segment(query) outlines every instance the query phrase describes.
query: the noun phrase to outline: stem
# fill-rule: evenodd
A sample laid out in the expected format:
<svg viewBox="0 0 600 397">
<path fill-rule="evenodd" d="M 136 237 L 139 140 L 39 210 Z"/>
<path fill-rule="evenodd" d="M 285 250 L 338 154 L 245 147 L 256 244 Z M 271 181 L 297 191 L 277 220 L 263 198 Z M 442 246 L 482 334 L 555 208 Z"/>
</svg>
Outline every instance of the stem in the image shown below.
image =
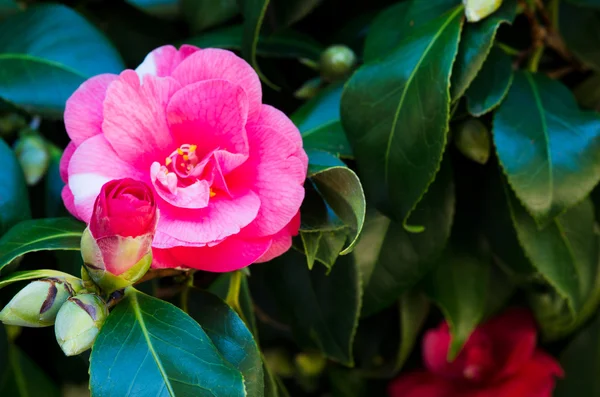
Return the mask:
<svg viewBox="0 0 600 397">
<path fill-rule="evenodd" d="M 182 291 L 181 292 L 180 304 L 181 308 L 184 312 L 189 314 L 188 299 L 189 301 L 189 291 L 192 286 L 193 286 L 194 280 L 193 275 L 190 275 L 186 281 L 186 282 Z"/>
<path fill-rule="evenodd" d="M 530 59 L 529 60 L 527 69 L 531 72 L 533 73 L 537 72 L 539 64 L 540 61 L 542 56 L 545 49 L 545 45 L 541 45 L 536 47 Z"/>
<path fill-rule="evenodd" d="M 157 269 L 149 271 L 139 280 L 134 284 L 139 284 L 152 279 L 162 277 L 168 277 L 173 276 L 182 275 L 186 276 L 191 271 L 187 270 L 173 269 L 168 268 L 166 269 Z"/>
<path fill-rule="evenodd" d="M 521 51 L 509 46 L 505 44 L 500 42 L 496 42 L 495 45 L 500 49 L 504 51 L 507 55 L 512 56 L 516 56 L 521 54 Z"/>
<path fill-rule="evenodd" d="M 239 301 L 239 296 L 241 288 L 241 284 L 243 277 L 242 272 L 238 270 L 232 273 L 231 275 L 228 292 L 225 301 L 231 308 L 235 310 L 242 320 L 247 324 L 248 324 L 242 311 Z"/>
</svg>

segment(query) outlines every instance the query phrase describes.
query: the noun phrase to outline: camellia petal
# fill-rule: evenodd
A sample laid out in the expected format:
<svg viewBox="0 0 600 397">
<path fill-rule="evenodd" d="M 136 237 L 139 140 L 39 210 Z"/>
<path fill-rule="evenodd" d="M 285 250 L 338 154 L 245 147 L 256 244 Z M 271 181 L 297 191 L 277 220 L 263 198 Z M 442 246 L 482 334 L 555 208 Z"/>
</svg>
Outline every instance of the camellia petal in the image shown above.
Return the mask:
<svg viewBox="0 0 600 397">
<path fill-rule="evenodd" d="M 197 47 L 189 45 L 182 45 L 180 49 L 178 50 L 171 45 L 167 45 L 158 48 L 149 53 L 144 60 L 135 70 L 141 80 L 147 75 L 152 75 L 161 77 L 170 76 L 173 71 L 182 61 L 195 52 L 199 50 Z"/>
</svg>

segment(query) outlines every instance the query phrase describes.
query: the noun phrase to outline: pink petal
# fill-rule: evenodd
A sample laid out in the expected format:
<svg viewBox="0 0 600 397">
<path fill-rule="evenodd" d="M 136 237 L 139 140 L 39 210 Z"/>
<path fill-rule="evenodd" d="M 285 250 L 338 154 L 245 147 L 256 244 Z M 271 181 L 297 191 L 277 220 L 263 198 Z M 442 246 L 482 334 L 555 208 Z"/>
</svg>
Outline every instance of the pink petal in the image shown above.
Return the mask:
<svg viewBox="0 0 600 397">
<path fill-rule="evenodd" d="M 175 186 L 173 193 L 163 185 L 160 180 L 157 180 L 158 174 L 162 172 L 159 163 L 156 162 L 151 165 L 151 180 L 157 194 L 164 200 L 175 207 L 193 209 L 204 208 L 209 204 L 210 191 L 210 187 L 207 181 L 203 180 L 197 180 L 190 185 L 185 187 Z"/>
<path fill-rule="evenodd" d="M 173 71 L 172 76 L 179 81 L 182 85 L 186 85 L 207 80 L 224 80 L 241 87 L 245 92 L 247 96 L 249 104 L 249 119 L 253 119 L 260 111 L 262 100 L 262 91 L 260 81 L 256 73 L 248 63 L 230 51 L 219 49 L 210 48 L 198 51 L 191 55 L 186 59 Z"/>
<path fill-rule="evenodd" d="M 178 268 L 183 266 L 181 262 L 172 255 L 170 249 L 164 249 L 152 248 L 153 256 L 152 268 L 158 269 L 165 268 Z"/>
<path fill-rule="evenodd" d="M 239 179 L 246 180 L 261 199 L 261 207 L 256 219 L 244 232 L 244 236 L 266 236 L 275 234 L 291 221 L 297 213 L 304 198 L 304 189 L 303 185 L 306 177 L 307 165 L 305 158 L 300 158 L 296 156 L 298 149 L 297 143 L 280 131 L 264 125 L 249 125 L 247 129 L 250 148 L 250 159 L 228 177 L 228 182 Z"/>
<path fill-rule="evenodd" d="M 117 81 L 113 82 L 109 88 L 104 103 L 104 121 L 102 125 L 104 135 L 121 159 L 139 168 L 148 170 L 153 161 L 161 161 L 176 148 L 167 125 L 165 109 L 170 98 L 180 87 L 176 80 L 168 77 L 162 78 L 149 75 L 145 77 L 142 85 L 135 72 L 128 70 L 121 73 Z"/>
<path fill-rule="evenodd" d="M 272 236 L 272 243 L 268 251 L 263 254 L 256 262 L 259 263 L 266 262 L 279 256 L 288 251 L 292 244 L 292 236 L 298 235 L 298 230 L 300 226 L 300 213 L 298 213 L 287 226 L 277 233 Z"/>
<path fill-rule="evenodd" d="M 388 387 L 388 391 L 387 395 L 390 397 L 467 397 L 467 394 L 458 390 L 449 382 L 430 373 L 422 371 L 407 373 L 392 381 Z"/>
<path fill-rule="evenodd" d="M 68 167 L 68 186 L 74 197 L 74 204 L 78 217 L 88 223 L 92 213 L 94 202 L 103 185 L 110 180 L 126 177 L 147 182 L 148 177 L 129 164 L 120 159 L 103 135 L 96 135 L 82 143 L 74 152 Z"/>
<path fill-rule="evenodd" d="M 74 142 L 70 142 L 64 150 L 59 164 L 59 172 L 62 180 L 66 183 L 68 182 L 68 165 L 72 156 L 76 149 Z"/>
<path fill-rule="evenodd" d="M 167 107 L 167 117 L 174 139 L 180 144 L 196 144 L 201 155 L 206 154 L 216 149 L 225 150 L 230 153 L 222 165 L 226 169 L 235 168 L 247 158 L 248 144 L 245 128 L 248 110 L 247 98 L 243 90 L 234 84 L 221 80 L 213 80 L 200 82 L 186 86 L 173 95 Z"/>
<path fill-rule="evenodd" d="M 211 247 L 175 247 L 170 250 L 173 256 L 187 267 L 214 272 L 226 272 L 240 269 L 253 263 L 269 249 L 271 242 L 268 238 L 249 240 L 244 240 L 234 236 L 225 240 L 219 244 Z"/>
<path fill-rule="evenodd" d="M 62 190 L 61 195 L 64 204 L 67 210 L 74 216 L 79 219 L 81 219 L 78 214 L 77 211 L 74 201 L 74 197 L 68 185 L 65 185 Z"/>
<path fill-rule="evenodd" d="M 154 50 L 148 54 L 144 60 L 135 70 L 141 81 L 145 75 L 152 75 L 161 77 L 170 76 L 176 67 L 191 54 L 199 50 L 197 47 L 190 45 L 182 45 L 178 51 L 173 45 L 165 45 Z"/>
<path fill-rule="evenodd" d="M 71 139 L 76 145 L 80 145 L 85 140 L 95 135 L 102 133 L 103 110 L 103 104 L 109 84 L 117 79 L 118 75 L 108 74 L 102 74 L 93 77 L 82 83 L 66 102 L 64 117 L 65 126 L 68 134 Z"/>
<path fill-rule="evenodd" d="M 176 246 L 202 246 L 222 240 L 237 233 L 255 218 L 260 206 L 260 200 L 254 192 L 249 190 L 241 193 L 232 192 L 233 198 L 224 197 L 218 195 L 210 199 L 208 207 L 200 209 L 183 209 L 174 207 L 164 201 L 159 200 L 160 217 L 153 245 L 157 248 L 170 248 Z"/>
</svg>

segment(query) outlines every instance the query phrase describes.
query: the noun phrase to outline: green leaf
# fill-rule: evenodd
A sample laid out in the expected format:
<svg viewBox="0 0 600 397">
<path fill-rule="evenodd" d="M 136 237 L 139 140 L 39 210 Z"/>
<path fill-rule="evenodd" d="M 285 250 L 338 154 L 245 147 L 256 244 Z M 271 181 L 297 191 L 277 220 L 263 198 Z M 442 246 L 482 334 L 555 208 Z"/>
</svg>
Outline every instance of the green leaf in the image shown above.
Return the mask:
<svg viewBox="0 0 600 397">
<path fill-rule="evenodd" d="M 590 200 L 585 200 L 556 218 L 541 231 L 535 221 L 512 194 L 509 194 L 509 203 L 512 217 L 519 241 L 531 263 L 551 286 L 562 296 L 567 299 L 571 312 L 576 313 L 581 309 L 584 298 L 589 292 L 594 281 L 599 251 L 598 243 L 594 230 L 594 209 Z"/>
<path fill-rule="evenodd" d="M 256 54 L 265 57 L 288 58 L 302 58 L 318 60 L 322 51 L 324 50 L 323 46 L 310 37 L 298 32 L 290 30 L 267 36 L 260 36 L 257 43 Z M 213 31 L 194 37 L 185 40 L 184 43 L 191 44 L 203 48 L 213 47 L 234 50 L 241 50 L 244 33 L 244 28 L 241 24 L 232 26 Z"/>
<path fill-rule="evenodd" d="M 81 237 L 85 224 L 70 218 L 47 218 L 45 219 L 27 220 L 16 225 L 0 238 L 0 275 L 3 275 L 10 271 L 11 266 L 6 266 L 15 259 L 27 253 L 42 250 L 79 250 Z"/>
<path fill-rule="evenodd" d="M 513 72 L 511 59 L 505 52 L 493 46 L 483 66 L 469 87 L 465 94 L 467 101 L 467 108 L 470 114 L 476 116 L 480 116 L 488 112 L 497 107 L 507 94 L 512 83 L 513 77 Z"/>
<path fill-rule="evenodd" d="M 56 278 L 77 279 L 70 274 L 59 271 L 47 269 L 41 270 L 34 270 L 14 272 L 7 276 L 0 279 L 0 289 L 15 282 L 31 280 L 42 278 L 46 278 L 51 277 Z"/>
<path fill-rule="evenodd" d="M 14 397 L 31 397 L 29 396 L 58 397 L 61 395 L 57 387 L 47 375 L 39 368 L 37 364 L 33 361 L 13 343 L 9 343 L 8 348 L 8 356 L 9 366 L 0 376 L 0 395 Z"/>
<path fill-rule="evenodd" d="M 291 250 L 282 256 L 262 266 L 260 270 L 264 272 L 268 285 L 272 290 L 282 314 L 287 317 L 287 322 L 291 325 L 296 342 L 303 348 L 312 349 L 317 348 L 330 359 L 349 366 L 353 365 L 352 345 L 358 322 L 361 300 L 360 280 L 356 266 L 351 256 L 340 257 L 327 276 L 325 268 L 319 266 L 310 271 L 303 256 L 295 251 Z"/>
<path fill-rule="evenodd" d="M 451 361 L 456 357 L 472 332 L 484 317 L 491 269 L 490 263 L 482 257 L 450 247 L 443 254 L 437 264 L 437 268 L 425 282 L 425 289 L 430 298 L 439 306 L 448 322 L 452 336 L 448 357 Z"/>
<path fill-rule="evenodd" d="M 256 51 L 260 32 L 268 5 L 270 0 L 238 0 L 242 14 L 244 18 L 244 31 L 241 52 L 244 57 L 253 67 L 263 82 L 273 89 L 278 90 L 278 87 L 273 84 L 263 75 L 258 66 L 256 59 Z"/>
<path fill-rule="evenodd" d="M 81 16 L 65 5 L 32 5 L 25 11 L 0 22 L 0 69 L 4 70 L 0 78 L 0 97 L 29 111 L 52 117 L 62 117 L 65 102 L 80 84 L 88 78 L 101 73 L 118 73 L 125 68 L 119 55 L 105 37 Z"/>
<path fill-rule="evenodd" d="M 600 37 L 600 11 L 593 10 L 588 8 L 575 6 L 563 1 L 560 5 L 558 16 L 559 28 L 562 37 L 568 49 L 586 65 L 596 71 L 600 71 L 600 52 L 595 44 Z"/>
<path fill-rule="evenodd" d="M 328 212 L 332 211 L 335 219 L 339 219 L 345 227 L 349 228 L 350 236 L 350 244 L 340 252 L 341 256 L 350 253 L 358 241 L 364 222 L 366 210 L 366 202 L 360 181 L 354 172 L 333 156 L 325 152 L 313 152 L 309 152 L 309 170 L 308 177 L 315 189 L 326 204 Z M 302 229 L 306 231 L 318 231 L 327 230 L 327 225 L 316 225 L 304 222 Z M 338 222 L 332 221 L 330 225 L 334 230 L 339 227 Z M 341 165 L 335 165 L 338 161 Z"/>
<path fill-rule="evenodd" d="M 587 196 L 600 179 L 600 118 L 596 113 L 580 111 L 570 91 L 560 83 L 543 76 L 518 71 L 506 98 L 495 113 L 493 135 L 497 153 L 509 183 L 525 206 L 539 224 L 543 225 Z"/>
<path fill-rule="evenodd" d="M 443 250 L 450 235 L 455 207 L 455 192 L 452 171 L 448 164 L 444 164 L 438 176 L 415 211 L 413 218 L 426 227 L 422 233 L 411 233 L 405 230 L 401 224 L 390 221 L 387 228 L 380 231 L 383 236 L 378 239 L 379 243 L 374 242 L 374 236 L 361 242 L 357 248 L 357 256 L 366 256 L 376 262 L 364 290 L 364 302 L 362 315 L 366 316 L 377 312 L 390 305 L 406 292 L 416 285 L 432 268 L 434 262 Z"/>
<path fill-rule="evenodd" d="M 389 55 L 377 62 L 365 64 L 357 71 L 346 85 L 342 96 L 341 107 L 342 122 L 352 146 L 367 195 L 384 214 L 393 214 L 394 218 L 404 224 L 432 182 L 440 165 L 447 138 L 449 111 L 449 82 L 452 64 L 456 53 L 463 18 L 461 6 L 416 30 Z"/>
<path fill-rule="evenodd" d="M 421 293 L 410 291 L 402 296 L 399 303 L 400 320 L 401 334 L 400 347 L 397 354 L 396 361 L 392 370 L 392 375 L 396 375 L 401 370 L 409 356 L 413 350 L 426 319 L 429 312 L 429 300 Z"/>
<path fill-rule="evenodd" d="M 169 18 L 173 19 L 177 17 L 180 11 L 179 0 L 127 0 L 128 3 L 141 10 L 155 16 Z"/>
<path fill-rule="evenodd" d="M 256 322 L 254 311 L 254 307 L 248 284 L 247 277 L 243 277 L 241 282 L 239 298 L 239 301 L 243 316 L 243 320 L 247 322 L 247 325 L 256 339 L 258 337 Z M 233 273 L 229 272 L 221 275 L 219 278 L 212 283 L 208 291 L 223 300 L 225 300 L 228 294 L 230 285 L 231 278 Z"/>
<path fill-rule="evenodd" d="M 418 28 L 428 22 L 440 16 L 461 2 L 457 0 L 431 0 L 427 1 L 417 0 L 399 2 L 389 7 L 378 14 L 371 24 L 368 34 L 365 41 L 364 53 L 363 57 L 366 62 L 370 62 L 376 59 L 384 57 L 393 50 L 401 42 L 411 35 Z"/>
<path fill-rule="evenodd" d="M 124 300 L 120 302 L 110 314 L 102 328 L 94 344 L 90 360 L 90 388 L 92 397 L 137 395 L 198 396 L 245 396 L 242 374 L 223 358 L 208 336 L 196 322 L 181 310 L 168 303 L 141 293 L 133 289 L 129 289 Z"/>
<path fill-rule="evenodd" d="M 291 25 L 305 17 L 316 7 L 323 1 L 321 0 L 272 0 L 268 11 L 269 17 L 270 15 L 269 21 L 273 26 L 274 30 L 278 30 Z"/>
<path fill-rule="evenodd" d="M 560 362 L 561 366 L 567 375 L 562 379 L 558 381 L 556 388 L 553 394 L 556 397 L 591 396 L 600 395 L 600 379 L 597 375 L 600 371 L 600 315 L 596 315 L 595 320 L 573 338 L 564 350 L 560 355 Z"/>
<path fill-rule="evenodd" d="M 192 31 L 196 33 L 220 24 L 236 16 L 239 12 L 239 8 L 236 0 L 183 0 L 181 4 L 182 12 Z"/>
<path fill-rule="evenodd" d="M 319 94 L 307 102 L 290 117 L 299 129 L 302 135 L 305 150 L 320 150 L 329 152 L 337 155 L 341 157 L 352 157 L 352 150 L 340 121 L 340 102 L 343 88 L 343 84 L 333 84 L 319 92 Z"/>
<path fill-rule="evenodd" d="M 504 0 L 500 8 L 490 16 L 477 23 L 467 23 L 463 31 L 456 60 L 452 74 L 451 85 L 451 95 L 453 102 L 462 96 L 480 71 L 492 47 L 497 30 L 502 23 L 511 23 L 516 16 L 517 0 Z"/>
<path fill-rule="evenodd" d="M 583 107 L 589 109 L 600 110 L 600 74 L 595 73 L 577 85 L 573 91 L 573 95 L 574 95 L 578 103 Z"/>
<path fill-rule="evenodd" d="M 308 268 L 312 270 L 319 248 L 319 244 L 322 236 L 321 232 L 308 232 L 300 231 L 300 235 L 304 249 L 305 254 L 307 259 Z"/>
<path fill-rule="evenodd" d="M 17 223 L 30 218 L 31 214 L 29 206 L 28 192 L 23 173 L 21 168 L 10 147 L 8 147 L 4 141 L 0 138 L 0 179 L 2 182 L 0 184 L 0 236 Z"/>
<path fill-rule="evenodd" d="M 242 373 L 246 390 L 247 397 L 262 397 L 264 392 L 263 366 L 260 352 L 252 334 L 237 313 L 228 306 L 220 299 L 214 295 L 193 288 L 189 291 L 188 314 L 197 321 L 224 358 Z"/>
</svg>

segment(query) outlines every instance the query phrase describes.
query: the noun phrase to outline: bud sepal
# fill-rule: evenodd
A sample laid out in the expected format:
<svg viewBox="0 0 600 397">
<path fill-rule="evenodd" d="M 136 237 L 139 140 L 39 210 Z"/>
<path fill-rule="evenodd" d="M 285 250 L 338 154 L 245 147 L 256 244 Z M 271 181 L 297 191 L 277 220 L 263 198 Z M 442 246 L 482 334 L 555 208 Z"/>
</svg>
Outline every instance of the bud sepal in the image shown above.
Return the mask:
<svg viewBox="0 0 600 397">
<path fill-rule="evenodd" d="M 74 296 L 67 299 L 60 309 L 56 318 L 55 329 L 56 340 L 66 356 L 71 356 L 79 354 L 91 348 L 97 336 L 109 313 L 108 308 L 104 301 L 98 295 L 86 293 Z"/>
<path fill-rule="evenodd" d="M 68 299 L 83 289 L 82 281 L 74 277 L 69 279 L 61 278 L 47 278 L 34 281 L 30 283 L 16 294 L 0 313 L 0 320 L 3 324 L 28 327 L 44 327 L 53 325 L 60 308 Z"/>
</svg>

